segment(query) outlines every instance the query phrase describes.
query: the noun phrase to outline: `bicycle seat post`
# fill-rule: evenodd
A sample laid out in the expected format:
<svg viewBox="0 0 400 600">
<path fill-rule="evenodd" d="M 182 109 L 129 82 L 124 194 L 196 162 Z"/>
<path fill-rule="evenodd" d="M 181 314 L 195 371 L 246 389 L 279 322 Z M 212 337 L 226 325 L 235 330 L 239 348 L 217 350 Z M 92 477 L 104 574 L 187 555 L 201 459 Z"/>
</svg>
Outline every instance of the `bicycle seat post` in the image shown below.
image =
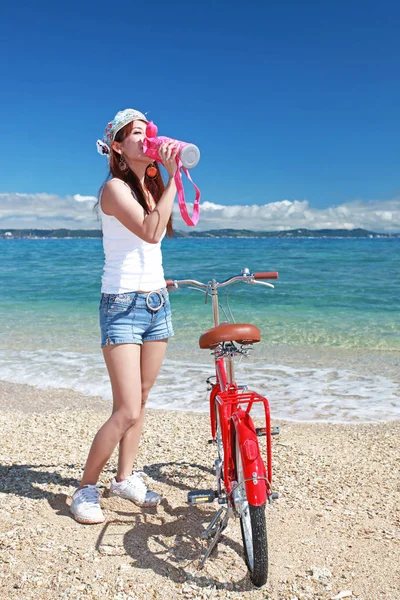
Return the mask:
<svg viewBox="0 0 400 600">
<path fill-rule="evenodd" d="M 219 319 L 218 287 L 217 281 L 214 278 L 211 282 L 211 293 L 213 305 L 213 309 L 214 325 L 216 327 L 220 324 Z M 228 384 L 232 384 L 235 380 L 234 365 L 234 355 L 231 351 L 229 354 L 224 356 L 226 367 L 226 380 Z"/>
<path fill-rule="evenodd" d="M 226 361 L 227 369 L 227 383 L 230 384 L 234 383 L 235 379 L 234 364 L 234 355 L 231 351 L 227 357 L 227 363 Z"/>
</svg>

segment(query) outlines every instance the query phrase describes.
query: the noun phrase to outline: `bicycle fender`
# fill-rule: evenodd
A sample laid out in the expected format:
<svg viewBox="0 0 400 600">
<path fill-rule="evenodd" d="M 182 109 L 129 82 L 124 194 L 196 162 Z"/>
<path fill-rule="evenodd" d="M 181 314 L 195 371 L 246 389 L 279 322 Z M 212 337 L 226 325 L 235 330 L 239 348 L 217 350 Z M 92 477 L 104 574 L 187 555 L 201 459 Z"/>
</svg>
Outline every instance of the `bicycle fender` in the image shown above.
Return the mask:
<svg viewBox="0 0 400 600">
<path fill-rule="evenodd" d="M 265 465 L 260 452 L 258 440 L 253 421 L 249 414 L 242 409 L 237 409 L 232 417 L 234 424 L 236 435 L 238 439 L 241 455 L 247 495 L 248 502 L 255 506 L 260 506 L 266 503 L 267 497 L 267 486 Z"/>
<path fill-rule="evenodd" d="M 214 384 L 211 390 L 210 395 L 209 401 L 211 429 L 212 438 L 215 439 L 216 433 L 216 424 L 215 403 L 215 399 L 217 395 L 220 390 L 220 387 L 218 383 Z"/>
</svg>

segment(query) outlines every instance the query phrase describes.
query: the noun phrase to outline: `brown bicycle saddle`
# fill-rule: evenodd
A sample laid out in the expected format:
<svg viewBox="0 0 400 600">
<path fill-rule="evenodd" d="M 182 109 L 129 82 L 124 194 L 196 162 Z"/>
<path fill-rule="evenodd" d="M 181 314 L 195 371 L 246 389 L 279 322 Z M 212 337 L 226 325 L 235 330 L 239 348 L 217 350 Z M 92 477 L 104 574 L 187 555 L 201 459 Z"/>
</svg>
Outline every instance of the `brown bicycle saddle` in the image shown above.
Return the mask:
<svg viewBox="0 0 400 600">
<path fill-rule="evenodd" d="M 249 324 L 238 324 L 222 323 L 208 330 L 199 337 L 199 348 L 206 349 L 212 348 L 222 342 L 237 342 L 241 344 L 252 344 L 261 341 L 261 334 L 259 329 L 255 325 Z"/>
</svg>

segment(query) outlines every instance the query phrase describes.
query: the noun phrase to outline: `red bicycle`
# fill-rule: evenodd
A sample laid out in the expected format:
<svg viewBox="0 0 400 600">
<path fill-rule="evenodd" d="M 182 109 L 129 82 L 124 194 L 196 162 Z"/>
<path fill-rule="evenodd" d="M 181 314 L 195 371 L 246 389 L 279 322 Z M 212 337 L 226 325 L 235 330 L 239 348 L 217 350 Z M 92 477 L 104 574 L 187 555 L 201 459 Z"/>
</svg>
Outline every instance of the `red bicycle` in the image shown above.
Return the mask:
<svg viewBox="0 0 400 600">
<path fill-rule="evenodd" d="M 277 272 L 250 273 L 246 268 L 239 274 L 219 283 L 214 279 L 207 283 L 191 280 L 167 280 L 169 289 L 184 286 L 202 291 L 206 294 L 206 301 L 211 294 L 214 322 L 214 326 L 199 337 L 199 344 L 201 349 L 211 349 L 215 364 L 215 375 L 207 379 L 209 394 L 212 442 L 216 445 L 218 456 L 215 462 L 216 490 L 194 490 L 188 493 L 188 503 L 195 504 L 217 500 L 221 507 L 203 534 L 210 542 L 200 564 L 200 569 L 216 545 L 232 514 L 240 519 L 245 561 L 253 584 L 259 588 L 266 583 L 268 575 L 268 554 L 265 509 L 267 501 L 271 502 L 279 496 L 272 491 L 272 459 L 271 436 L 280 433 L 277 427 L 271 428 L 268 399 L 254 391 L 248 391 L 247 385 L 240 385 L 235 381 L 234 362 L 236 355 L 247 355 L 253 344 L 261 340 L 260 330 L 252 324 L 235 323 L 229 306 L 228 295 L 231 286 L 238 283 L 265 285 L 271 288 L 275 286 L 260 280 L 279 278 Z M 226 312 L 219 303 L 218 289 L 227 286 L 226 303 L 232 322 L 219 322 L 219 308 Z M 263 405 L 265 420 L 265 427 L 256 427 L 250 414 L 253 404 Z M 266 436 L 266 466 L 263 460 L 258 441 L 259 436 Z"/>
</svg>

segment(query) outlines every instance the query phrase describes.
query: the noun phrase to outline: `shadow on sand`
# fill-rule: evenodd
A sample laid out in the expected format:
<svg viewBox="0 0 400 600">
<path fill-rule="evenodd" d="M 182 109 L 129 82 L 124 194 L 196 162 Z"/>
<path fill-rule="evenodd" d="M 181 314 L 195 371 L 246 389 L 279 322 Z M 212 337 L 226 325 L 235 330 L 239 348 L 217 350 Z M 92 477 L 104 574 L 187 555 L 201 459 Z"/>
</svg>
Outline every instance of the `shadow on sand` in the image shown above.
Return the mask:
<svg viewBox="0 0 400 600">
<path fill-rule="evenodd" d="M 124 552 L 133 559 L 135 568 L 148 569 L 177 583 L 187 581 L 202 587 L 214 586 L 226 589 L 226 583 L 238 591 L 246 591 L 254 589 L 247 576 L 234 582 L 228 577 L 226 582 L 222 583 L 211 575 L 203 575 L 198 566 L 208 543 L 202 539 L 202 534 L 218 509 L 214 506 L 207 508 L 193 505 L 181 506 L 173 508 L 165 498 L 161 503 L 167 517 L 160 515 L 157 520 L 157 508 L 152 509 L 146 508 L 134 513 L 130 512 L 116 511 L 118 518 L 107 521 L 103 526 L 96 543 L 96 548 L 100 550 L 108 531 L 113 527 L 123 528 L 122 541 Z M 80 481 L 74 477 L 67 477 L 58 473 L 57 468 L 64 472 L 68 469 L 76 471 L 76 465 L 15 464 L 10 466 L 0 465 L 0 491 L 33 499 L 47 499 L 51 507 L 58 515 L 70 516 L 67 500 L 70 495 L 63 493 L 54 493 L 41 488 L 50 483 L 67 487 L 78 487 Z M 155 480 L 182 490 L 189 490 L 197 486 L 199 477 L 209 477 L 213 470 L 198 464 L 183 462 L 156 463 L 143 470 Z M 243 560 L 243 550 L 241 545 L 223 534 L 218 545 L 231 548 Z M 217 546 L 208 560 L 213 560 L 219 555 Z M 192 479 L 194 486 L 187 485 Z M 230 565 L 226 565 L 227 576 Z"/>
</svg>

